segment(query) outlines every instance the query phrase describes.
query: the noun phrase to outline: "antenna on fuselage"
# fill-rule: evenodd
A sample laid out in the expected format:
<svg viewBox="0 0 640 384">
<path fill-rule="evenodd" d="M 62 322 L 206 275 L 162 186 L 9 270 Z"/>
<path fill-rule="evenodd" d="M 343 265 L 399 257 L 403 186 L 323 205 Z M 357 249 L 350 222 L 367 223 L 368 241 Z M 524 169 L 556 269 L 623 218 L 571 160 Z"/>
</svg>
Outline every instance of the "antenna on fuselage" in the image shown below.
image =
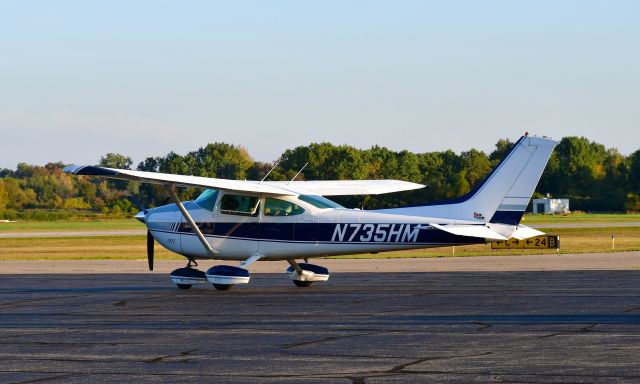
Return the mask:
<svg viewBox="0 0 640 384">
<path fill-rule="evenodd" d="M 259 183 L 261 184 L 269 175 L 278 165 L 280 163 L 281 159 L 279 159 L 276 163 L 266 175 L 261 179 Z"/>
<path fill-rule="evenodd" d="M 310 162 L 306 162 L 305 164 L 296 174 L 289 182 L 287 185 L 288 185 L 295 180 L 308 164 Z"/>
</svg>

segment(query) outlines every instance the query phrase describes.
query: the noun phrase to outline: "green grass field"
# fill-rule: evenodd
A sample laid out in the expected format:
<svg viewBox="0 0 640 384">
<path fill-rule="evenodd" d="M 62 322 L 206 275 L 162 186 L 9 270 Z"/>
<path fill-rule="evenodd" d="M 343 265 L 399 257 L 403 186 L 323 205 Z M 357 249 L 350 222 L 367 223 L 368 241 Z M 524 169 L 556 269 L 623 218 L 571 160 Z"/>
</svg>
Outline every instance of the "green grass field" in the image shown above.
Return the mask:
<svg viewBox="0 0 640 384">
<path fill-rule="evenodd" d="M 11 222 L 0 222 L 0 232 L 36 232 L 40 231 L 44 232 L 51 231 L 87 231 L 141 229 L 145 229 L 145 225 L 134 219 L 102 219 L 104 220 L 84 221 L 33 221 Z"/>
<path fill-rule="evenodd" d="M 66 237 L 0 238 L 0 260 L 112 259 L 146 259 L 146 239 L 144 235 L 128 236 Z M 560 235 L 561 253 L 574 253 L 628 251 L 640 251 L 640 226 L 626 227 L 566 228 L 541 229 L 546 233 Z M 340 258 L 388 258 L 411 257 L 448 257 L 453 256 L 506 255 L 555 253 L 555 250 L 492 250 L 489 244 L 468 246 L 437 248 L 421 250 L 345 256 L 336 256 Z M 141 223 L 133 222 L 94 223 L 94 229 L 108 229 L 141 228 Z M 165 250 L 161 245 L 156 245 L 156 259 L 182 259 L 182 257 Z M 87 227 L 78 227 L 76 222 L 63 229 L 78 228 L 86 231 Z M 611 235 L 615 235 L 615 249 L 612 249 Z M 61 230 L 59 226 L 53 230 Z"/>
<path fill-rule="evenodd" d="M 523 216 L 522 224 L 527 225 L 535 224 L 537 225 L 563 223 L 586 223 L 590 222 L 595 223 L 609 223 L 632 222 L 640 222 L 640 214 L 594 214 L 574 213 L 576 214 L 558 215 L 549 215 L 527 214 Z"/>
<path fill-rule="evenodd" d="M 77 260 L 116 259 L 120 260 L 129 259 L 146 259 L 146 236 L 129 236 L 57 237 L 15 238 L 0 238 L 0 260 Z M 182 257 L 167 250 L 158 244 L 155 245 L 155 259 L 182 259 Z"/>
</svg>

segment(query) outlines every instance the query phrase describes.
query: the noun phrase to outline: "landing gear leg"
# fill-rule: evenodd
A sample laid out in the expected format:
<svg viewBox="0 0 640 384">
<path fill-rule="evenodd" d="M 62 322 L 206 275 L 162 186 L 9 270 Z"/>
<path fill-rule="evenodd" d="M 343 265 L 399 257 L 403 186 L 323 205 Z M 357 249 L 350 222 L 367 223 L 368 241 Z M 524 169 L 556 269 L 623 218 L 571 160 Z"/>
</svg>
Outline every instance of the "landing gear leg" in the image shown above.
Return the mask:
<svg viewBox="0 0 640 384">
<path fill-rule="evenodd" d="M 292 269 L 294 270 L 288 273 L 293 277 L 292 282 L 298 287 L 308 287 L 312 285 L 312 281 L 306 280 L 301 280 L 306 277 L 305 272 L 295 260 L 286 260 L 292 266 L 288 270 Z M 297 278 L 295 277 L 297 274 Z"/>
</svg>

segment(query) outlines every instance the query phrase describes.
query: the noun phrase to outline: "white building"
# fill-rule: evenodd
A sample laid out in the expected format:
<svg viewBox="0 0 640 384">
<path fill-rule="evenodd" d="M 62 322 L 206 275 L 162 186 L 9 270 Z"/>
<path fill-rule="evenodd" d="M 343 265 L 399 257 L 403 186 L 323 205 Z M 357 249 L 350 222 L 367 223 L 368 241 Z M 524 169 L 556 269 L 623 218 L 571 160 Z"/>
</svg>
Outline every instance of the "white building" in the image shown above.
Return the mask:
<svg viewBox="0 0 640 384">
<path fill-rule="evenodd" d="M 533 213 L 543 214 L 560 213 L 569 213 L 569 199 L 556 199 L 542 198 L 540 199 L 533 199 Z"/>
</svg>

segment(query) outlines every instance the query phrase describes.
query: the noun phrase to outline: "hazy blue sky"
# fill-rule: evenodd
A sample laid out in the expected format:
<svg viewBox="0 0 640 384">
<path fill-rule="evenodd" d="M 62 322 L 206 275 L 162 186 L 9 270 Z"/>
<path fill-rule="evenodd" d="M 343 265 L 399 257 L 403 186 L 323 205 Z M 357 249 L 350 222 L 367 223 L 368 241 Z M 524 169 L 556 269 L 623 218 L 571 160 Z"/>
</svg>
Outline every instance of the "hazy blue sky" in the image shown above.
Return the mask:
<svg viewBox="0 0 640 384">
<path fill-rule="evenodd" d="M 287 148 L 322 141 L 367 148 L 375 144 L 418 152 L 451 149 L 459 151 L 475 147 L 489 152 L 500 137 L 516 139 L 525 131 L 557 137 L 580 134 L 627 154 L 640 148 L 640 1 L 275 1 L 63 1 L 0 0 L 0 167 L 14 168 L 18 162 L 41 164 L 50 161 L 81 164 L 97 162 L 103 153 L 116 152 L 132 156 L 136 163 L 147 156 L 164 155 L 171 150 L 183 154 L 209 142 L 222 141 L 245 146 L 256 160 L 273 161 Z"/>
</svg>

